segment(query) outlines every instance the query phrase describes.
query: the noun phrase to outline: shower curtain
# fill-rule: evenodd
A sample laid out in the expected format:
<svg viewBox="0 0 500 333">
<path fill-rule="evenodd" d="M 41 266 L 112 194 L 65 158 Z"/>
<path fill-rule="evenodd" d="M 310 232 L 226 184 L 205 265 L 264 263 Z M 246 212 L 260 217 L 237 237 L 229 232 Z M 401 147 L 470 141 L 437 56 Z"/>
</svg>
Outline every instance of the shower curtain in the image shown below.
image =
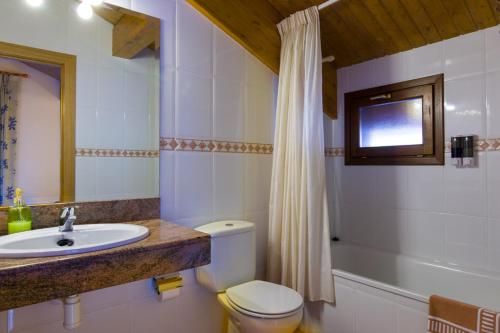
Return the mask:
<svg viewBox="0 0 500 333">
<path fill-rule="evenodd" d="M 16 171 L 15 167 L 16 161 L 17 129 L 16 98 L 15 100 L 16 84 L 16 80 L 7 74 L 2 74 L 0 77 L 0 159 L 0 205 L 12 205 L 15 189 L 15 179 Z"/>
<path fill-rule="evenodd" d="M 322 87 L 322 63 L 319 16 L 317 6 L 297 13 L 279 23 L 278 28 L 282 40 L 276 124 L 275 131 L 270 204 L 268 251 L 268 277 L 270 281 L 283 284 L 296 290 L 309 300 L 334 302 L 334 290 L 331 263 L 329 220 L 326 195 L 323 122 Z"/>
</svg>

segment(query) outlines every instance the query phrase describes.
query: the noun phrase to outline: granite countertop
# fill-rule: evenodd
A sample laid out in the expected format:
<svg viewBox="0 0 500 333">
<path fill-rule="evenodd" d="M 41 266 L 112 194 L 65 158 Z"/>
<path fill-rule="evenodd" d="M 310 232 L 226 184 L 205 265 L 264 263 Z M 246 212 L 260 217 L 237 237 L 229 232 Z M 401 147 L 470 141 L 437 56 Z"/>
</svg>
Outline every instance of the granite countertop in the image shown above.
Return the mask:
<svg viewBox="0 0 500 333">
<path fill-rule="evenodd" d="M 150 231 L 150 235 L 145 239 L 135 243 L 111 249 L 86 253 L 62 256 L 18 259 L 0 259 L 0 311 L 42 302 L 49 300 L 66 297 L 71 295 L 135 281 L 204 265 L 210 263 L 210 236 L 206 234 L 162 220 L 153 220 L 137 221 L 131 223 L 146 226 Z"/>
</svg>

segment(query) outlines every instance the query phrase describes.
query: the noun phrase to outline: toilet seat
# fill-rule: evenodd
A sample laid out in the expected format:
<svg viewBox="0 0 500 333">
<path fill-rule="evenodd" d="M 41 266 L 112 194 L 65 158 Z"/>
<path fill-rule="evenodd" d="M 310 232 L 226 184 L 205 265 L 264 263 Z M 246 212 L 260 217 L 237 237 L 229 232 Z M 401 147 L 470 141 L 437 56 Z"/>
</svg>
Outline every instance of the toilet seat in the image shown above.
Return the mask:
<svg viewBox="0 0 500 333">
<path fill-rule="evenodd" d="M 274 318 L 274 319 L 287 317 L 302 309 L 303 303 L 302 296 L 295 291 L 287 287 L 280 285 L 263 281 L 255 280 L 232 287 L 227 289 L 226 295 L 229 302 L 237 311 L 250 316 L 262 318 Z"/>
</svg>

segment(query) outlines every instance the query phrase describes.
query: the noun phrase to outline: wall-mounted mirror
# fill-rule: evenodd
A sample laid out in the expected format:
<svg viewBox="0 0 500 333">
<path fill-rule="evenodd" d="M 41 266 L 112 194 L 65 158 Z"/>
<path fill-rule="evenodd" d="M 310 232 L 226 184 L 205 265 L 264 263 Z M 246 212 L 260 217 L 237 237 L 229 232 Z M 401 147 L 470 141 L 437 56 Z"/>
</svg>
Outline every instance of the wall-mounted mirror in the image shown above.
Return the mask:
<svg viewBox="0 0 500 333">
<path fill-rule="evenodd" d="M 0 145 L 0 206 L 10 205 L 14 189 L 20 186 L 24 191 L 24 197 L 28 204 L 92 200 L 105 200 L 152 197 L 158 197 L 159 121 L 160 68 L 159 63 L 160 20 L 106 3 L 96 6 L 82 8 L 80 0 L 1 0 L 0 5 Z"/>
</svg>

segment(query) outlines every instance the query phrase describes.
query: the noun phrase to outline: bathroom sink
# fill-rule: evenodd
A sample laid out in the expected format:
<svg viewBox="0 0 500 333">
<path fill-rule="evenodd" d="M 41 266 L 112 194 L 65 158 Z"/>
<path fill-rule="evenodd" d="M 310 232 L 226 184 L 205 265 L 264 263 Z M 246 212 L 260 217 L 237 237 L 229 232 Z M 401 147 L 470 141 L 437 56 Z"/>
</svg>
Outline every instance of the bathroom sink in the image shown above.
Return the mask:
<svg viewBox="0 0 500 333">
<path fill-rule="evenodd" d="M 115 223 L 117 224 L 99 224 L 75 225 L 73 231 L 67 232 L 60 232 L 58 227 L 28 231 L 0 237 L 0 258 L 18 258 L 41 257 L 64 255 L 83 253 L 107 249 L 121 246 L 139 241 L 145 238 L 149 235 L 149 231 L 147 227 L 136 225 Z"/>
</svg>

